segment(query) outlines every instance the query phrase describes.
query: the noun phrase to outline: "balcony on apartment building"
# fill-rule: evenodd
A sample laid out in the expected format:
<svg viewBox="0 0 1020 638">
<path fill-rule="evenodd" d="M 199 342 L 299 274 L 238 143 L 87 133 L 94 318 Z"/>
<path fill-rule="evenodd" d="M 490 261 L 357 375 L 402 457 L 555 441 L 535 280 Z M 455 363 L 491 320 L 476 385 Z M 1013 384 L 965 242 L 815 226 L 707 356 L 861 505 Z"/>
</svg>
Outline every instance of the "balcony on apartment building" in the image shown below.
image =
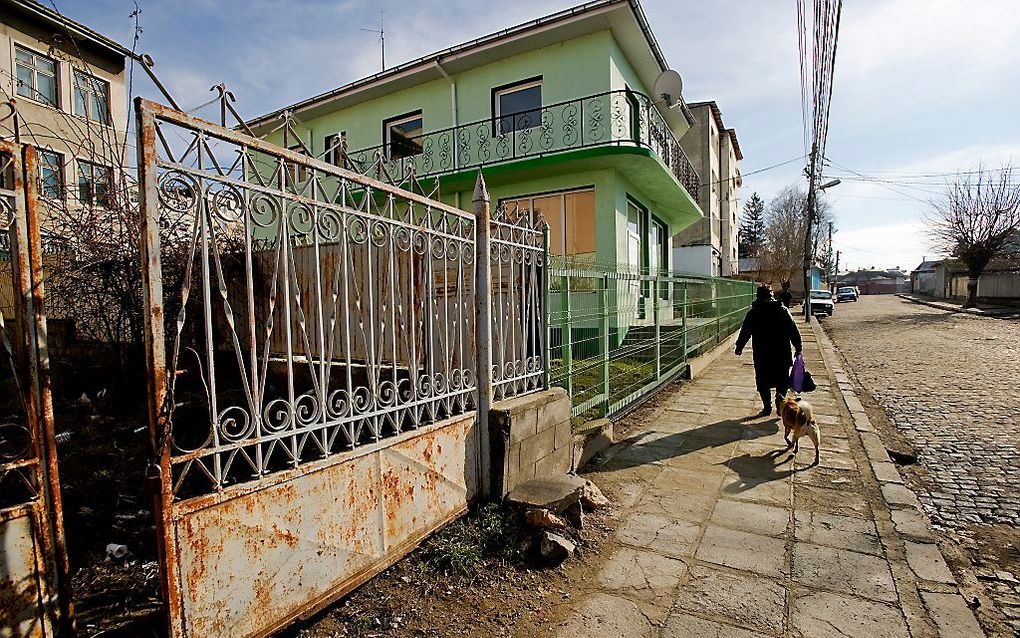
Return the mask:
<svg viewBox="0 0 1020 638">
<path fill-rule="evenodd" d="M 461 172 L 497 166 L 511 170 L 541 164 L 544 170 L 563 163 L 617 156 L 618 166 L 631 179 L 662 193 L 664 189 L 682 187 L 693 202 L 697 201 L 700 181 L 697 173 L 658 108 L 648 96 L 628 90 L 618 90 L 577 98 L 531 110 L 505 114 L 427 133 L 420 132 L 420 122 L 405 129 L 390 127 L 386 144 L 337 154 L 336 163 L 358 172 L 398 183 L 407 181 L 412 174 L 419 179 L 448 177 L 448 182 Z M 644 156 L 653 163 L 631 161 L 634 155 Z"/>
</svg>

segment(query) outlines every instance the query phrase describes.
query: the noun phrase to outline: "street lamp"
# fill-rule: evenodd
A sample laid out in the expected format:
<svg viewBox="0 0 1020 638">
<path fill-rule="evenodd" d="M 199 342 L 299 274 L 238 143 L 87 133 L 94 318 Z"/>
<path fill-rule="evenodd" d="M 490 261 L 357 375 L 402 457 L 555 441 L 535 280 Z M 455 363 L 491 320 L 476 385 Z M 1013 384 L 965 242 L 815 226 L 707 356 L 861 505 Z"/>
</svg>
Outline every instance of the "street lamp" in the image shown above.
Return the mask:
<svg viewBox="0 0 1020 638">
<path fill-rule="evenodd" d="M 810 296 L 811 286 L 810 270 L 813 266 L 813 256 L 811 253 L 811 223 L 815 215 L 815 190 L 822 191 L 826 189 L 840 184 L 842 180 L 836 179 L 831 180 L 820 186 L 812 188 L 814 179 L 812 175 L 808 196 L 808 211 L 807 230 L 805 235 L 804 258 L 804 303 L 805 321 L 810 322 L 812 316 Z"/>
</svg>

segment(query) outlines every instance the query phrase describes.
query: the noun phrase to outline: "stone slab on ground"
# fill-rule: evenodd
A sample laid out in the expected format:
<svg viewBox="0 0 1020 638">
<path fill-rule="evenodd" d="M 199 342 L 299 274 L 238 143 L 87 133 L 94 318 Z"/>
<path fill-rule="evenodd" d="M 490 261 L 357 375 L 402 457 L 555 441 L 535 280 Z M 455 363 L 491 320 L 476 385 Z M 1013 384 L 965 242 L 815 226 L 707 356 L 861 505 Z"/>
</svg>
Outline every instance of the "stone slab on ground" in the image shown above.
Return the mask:
<svg viewBox="0 0 1020 638">
<path fill-rule="evenodd" d="M 544 508 L 559 514 L 579 501 L 581 493 L 585 484 L 585 479 L 575 475 L 563 474 L 557 476 L 541 477 L 530 479 L 516 486 L 505 498 L 508 504 L 526 507 L 535 507 Z"/>
</svg>

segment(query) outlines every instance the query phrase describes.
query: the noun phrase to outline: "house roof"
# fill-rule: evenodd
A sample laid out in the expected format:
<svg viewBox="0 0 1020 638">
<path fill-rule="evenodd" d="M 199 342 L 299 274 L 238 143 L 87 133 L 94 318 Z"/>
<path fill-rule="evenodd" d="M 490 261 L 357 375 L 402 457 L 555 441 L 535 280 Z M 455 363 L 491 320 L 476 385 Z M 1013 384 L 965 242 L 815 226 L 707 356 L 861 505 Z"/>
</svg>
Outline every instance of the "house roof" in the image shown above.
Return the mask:
<svg viewBox="0 0 1020 638">
<path fill-rule="evenodd" d="M 941 262 L 935 260 L 924 260 L 911 272 L 934 272 L 936 265 Z"/>
<path fill-rule="evenodd" d="M 595 0 L 508 28 L 410 61 L 252 119 L 247 123 L 254 130 L 276 120 L 287 111 L 312 117 L 317 116 L 319 111 L 331 111 L 432 80 L 446 78 L 448 74 L 479 66 L 519 53 L 610 28 L 625 52 L 641 47 L 649 54 L 644 61 L 628 56 L 637 73 L 647 86 L 652 86 L 656 77 L 669 67 L 638 0 Z M 681 97 L 681 110 L 688 125 L 694 124 L 693 116 Z"/>
<path fill-rule="evenodd" d="M 54 9 L 34 0 L 0 0 L 0 5 L 9 10 L 11 9 L 30 18 L 63 30 L 71 37 L 77 40 L 85 41 L 101 49 L 118 57 L 135 57 L 132 51 L 108 37 L 101 34 L 82 24 L 68 18 Z"/>
<path fill-rule="evenodd" d="M 1008 257 L 997 257 L 990 260 L 984 272 L 988 273 L 995 272 L 1020 272 L 1020 257 Z M 947 269 L 951 273 L 955 274 L 968 272 L 968 268 L 964 262 L 954 259 L 947 259 L 936 262 L 936 266 L 940 266 Z"/>
</svg>

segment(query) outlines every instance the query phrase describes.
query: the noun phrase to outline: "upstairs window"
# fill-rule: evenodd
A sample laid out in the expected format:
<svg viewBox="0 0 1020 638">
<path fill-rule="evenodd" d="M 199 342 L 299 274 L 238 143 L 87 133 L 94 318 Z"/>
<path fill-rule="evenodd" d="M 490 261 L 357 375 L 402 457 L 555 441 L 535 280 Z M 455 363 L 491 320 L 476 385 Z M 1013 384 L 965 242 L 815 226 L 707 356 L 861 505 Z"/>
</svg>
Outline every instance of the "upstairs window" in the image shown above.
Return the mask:
<svg viewBox="0 0 1020 638">
<path fill-rule="evenodd" d="M 15 61 L 17 85 L 16 94 L 56 107 L 58 103 L 57 96 L 56 62 L 50 58 L 15 45 Z"/>
<path fill-rule="evenodd" d="M 109 167 L 97 164 L 84 160 L 77 160 L 78 174 L 78 194 L 79 200 L 83 205 L 108 207 L 110 203 L 111 172 Z"/>
<path fill-rule="evenodd" d="M 40 196 L 47 199 L 54 200 L 63 199 L 64 189 L 63 157 L 57 152 L 38 149 L 40 192 Z"/>
<path fill-rule="evenodd" d="M 74 71 L 74 98 L 73 111 L 75 115 L 103 124 L 109 124 L 109 83 L 78 70 Z"/>
<path fill-rule="evenodd" d="M 422 150 L 423 119 L 421 110 L 406 115 L 384 121 L 383 125 L 384 133 L 384 141 L 388 158 L 394 160 L 410 157 L 421 154 Z"/>
<path fill-rule="evenodd" d="M 338 133 L 325 136 L 324 141 L 324 161 L 335 166 L 343 167 L 343 163 L 342 150 L 346 148 L 346 132 L 342 131 Z"/>
<path fill-rule="evenodd" d="M 512 132 L 538 127 L 541 123 L 542 95 L 542 78 L 537 78 L 499 88 L 493 90 L 493 105 L 497 131 L 498 135 L 506 135 Z"/>
</svg>

